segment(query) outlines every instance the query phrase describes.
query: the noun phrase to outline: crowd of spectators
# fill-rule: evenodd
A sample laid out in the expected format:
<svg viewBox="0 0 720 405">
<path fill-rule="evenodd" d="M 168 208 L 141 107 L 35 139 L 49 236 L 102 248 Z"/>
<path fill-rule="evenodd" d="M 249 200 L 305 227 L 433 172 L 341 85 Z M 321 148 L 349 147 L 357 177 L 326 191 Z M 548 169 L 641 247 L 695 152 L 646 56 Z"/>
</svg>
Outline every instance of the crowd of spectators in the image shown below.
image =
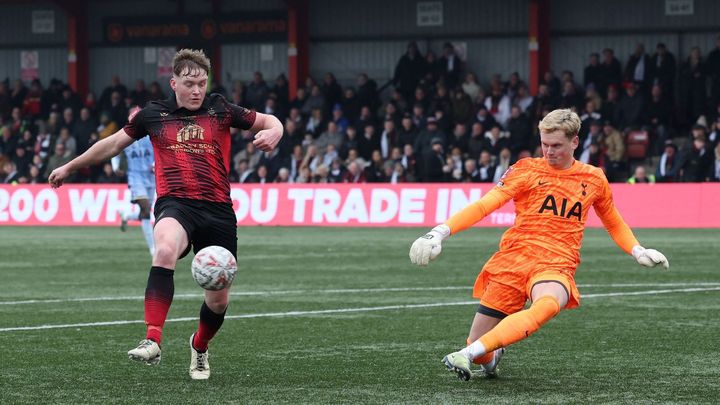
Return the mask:
<svg viewBox="0 0 720 405">
<path fill-rule="evenodd" d="M 268 154 L 255 149 L 249 131 L 232 130 L 231 181 L 244 183 L 497 182 L 509 165 L 526 156 L 542 156 L 536 123 L 554 108 L 571 108 L 580 115 L 582 123 L 576 159 L 602 168 L 612 182 L 720 181 L 720 35 L 706 58 L 698 47 L 692 48 L 687 59 L 680 64 L 661 42 L 650 56 L 641 43 L 622 65 L 611 48 L 590 55 L 581 81 L 570 71 L 546 72 L 534 96 L 518 73 L 495 74 L 482 84 L 456 53 L 452 44 L 445 43 L 439 57 L 430 49 L 423 55 L 412 41 L 397 63 L 390 87 L 385 91 L 369 76 L 359 73 L 356 84 L 343 86 L 328 72 L 319 82 L 310 77 L 290 100 L 286 76 L 280 75 L 269 85 L 258 71 L 248 83 L 237 81 L 228 89 L 216 82 L 211 91 L 223 94 L 234 103 L 277 116 L 285 125 L 285 134 L 278 148 Z M 37 79 L 28 84 L 20 80 L 0 82 L 0 183 L 45 183 L 50 172 L 125 125 L 130 107 L 166 97 L 157 81 L 147 86 L 139 79 L 131 91 L 115 76 L 97 98 L 91 91 L 83 100 L 69 86 L 54 78 L 46 88 Z M 122 182 L 124 174 L 106 162 L 76 173 L 71 182 Z"/>
</svg>

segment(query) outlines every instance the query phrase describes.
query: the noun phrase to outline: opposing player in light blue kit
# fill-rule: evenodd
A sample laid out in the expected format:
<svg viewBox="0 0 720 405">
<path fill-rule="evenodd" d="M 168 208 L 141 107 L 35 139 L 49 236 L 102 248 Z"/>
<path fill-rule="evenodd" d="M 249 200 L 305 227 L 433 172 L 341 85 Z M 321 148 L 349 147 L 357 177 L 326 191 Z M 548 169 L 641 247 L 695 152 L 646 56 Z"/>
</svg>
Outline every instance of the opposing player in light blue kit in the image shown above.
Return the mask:
<svg viewBox="0 0 720 405">
<path fill-rule="evenodd" d="M 121 220 L 121 231 L 126 232 L 128 220 L 140 220 L 142 231 L 150 252 L 154 257 L 154 249 L 153 229 L 150 219 L 151 208 L 154 202 L 156 191 L 156 187 L 154 171 L 154 156 L 152 144 L 149 137 L 144 137 L 126 147 L 123 152 L 127 161 L 127 174 L 128 184 L 131 194 L 131 202 L 141 207 L 138 213 L 130 208 L 119 212 Z M 116 172 L 120 165 L 120 154 L 112 159 L 113 168 Z M 139 109 L 131 110 L 130 119 Z"/>
</svg>

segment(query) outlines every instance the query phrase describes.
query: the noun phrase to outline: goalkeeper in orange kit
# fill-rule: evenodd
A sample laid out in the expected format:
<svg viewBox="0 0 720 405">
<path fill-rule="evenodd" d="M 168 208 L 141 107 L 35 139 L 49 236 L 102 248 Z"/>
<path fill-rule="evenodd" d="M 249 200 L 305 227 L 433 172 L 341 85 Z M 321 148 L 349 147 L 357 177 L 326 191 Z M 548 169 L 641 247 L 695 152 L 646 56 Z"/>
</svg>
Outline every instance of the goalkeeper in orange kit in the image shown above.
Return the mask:
<svg viewBox="0 0 720 405">
<path fill-rule="evenodd" d="M 517 216 L 514 224 L 502 237 L 499 249 L 484 266 L 474 285 L 473 296 L 481 300 L 467 339 L 468 346 L 444 357 L 443 361 L 450 371 L 456 372 L 461 379 L 468 380 L 471 375 L 470 362 L 481 365 L 486 375 L 493 376 L 505 347 L 528 337 L 564 309 L 576 308 L 581 297 L 575 285 L 574 274 L 579 262 L 579 253 L 589 210 L 592 206 L 617 245 L 644 266 L 653 267 L 659 264 L 669 269 L 669 262 L 661 252 L 641 246 L 614 206 L 608 181 L 601 169 L 575 160 L 573 154 L 579 143 L 580 118 L 569 109 L 559 109 L 549 113 L 539 124 L 543 158 L 523 158 L 508 169 L 498 184 L 479 200 L 471 204 L 414 242 L 410 250 L 411 263 L 424 266 L 440 254 L 442 241 L 451 235 L 467 229 L 510 200 L 514 200 Z M 523 309 L 528 298 L 532 305 Z"/>
</svg>

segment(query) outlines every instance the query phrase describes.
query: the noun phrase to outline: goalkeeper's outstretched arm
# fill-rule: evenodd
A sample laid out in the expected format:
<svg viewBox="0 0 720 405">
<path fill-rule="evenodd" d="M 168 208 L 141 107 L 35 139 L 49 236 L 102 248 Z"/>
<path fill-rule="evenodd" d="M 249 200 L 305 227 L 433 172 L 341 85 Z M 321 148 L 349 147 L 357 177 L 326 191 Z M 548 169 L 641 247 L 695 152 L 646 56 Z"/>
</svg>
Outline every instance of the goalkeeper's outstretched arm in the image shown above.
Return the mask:
<svg viewBox="0 0 720 405">
<path fill-rule="evenodd" d="M 604 209 L 596 207 L 596 211 L 608 232 L 617 245 L 627 253 L 632 255 L 638 263 L 646 267 L 654 267 L 660 263 L 665 269 L 669 269 L 669 262 L 665 256 L 660 252 L 654 249 L 647 249 L 641 246 L 630 228 L 623 219 L 614 205 L 610 204 Z"/>
<path fill-rule="evenodd" d="M 435 259 L 441 252 L 442 248 L 441 243 L 449 236 L 469 228 L 506 203 L 511 198 L 508 195 L 493 188 L 479 200 L 470 204 L 447 220 L 445 223 L 437 225 L 429 232 L 419 238 L 412 244 L 409 255 L 412 263 L 422 266 L 426 266 L 430 261 Z"/>
</svg>

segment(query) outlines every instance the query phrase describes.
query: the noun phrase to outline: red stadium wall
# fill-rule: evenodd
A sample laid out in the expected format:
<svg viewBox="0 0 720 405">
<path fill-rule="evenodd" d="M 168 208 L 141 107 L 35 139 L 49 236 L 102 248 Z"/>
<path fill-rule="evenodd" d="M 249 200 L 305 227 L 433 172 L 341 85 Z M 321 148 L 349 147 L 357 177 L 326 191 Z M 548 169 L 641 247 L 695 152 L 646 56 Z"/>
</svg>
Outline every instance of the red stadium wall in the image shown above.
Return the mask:
<svg viewBox="0 0 720 405">
<path fill-rule="evenodd" d="M 492 184 L 473 184 L 317 185 L 273 184 L 269 185 L 232 185 L 233 203 L 239 225 L 341 226 L 432 226 L 481 196 L 491 188 Z M 18 186 L 0 185 L 0 225 L 105 226 L 118 224 L 117 211 L 129 205 L 130 193 L 125 185 L 69 185 L 55 190 L 43 185 Z M 720 227 L 720 183 L 698 183 L 696 184 L 612 185 L 616 206 L 631 227 L 712 228 Z M 509 226 L 515 217 L 513 204 L 509 203 L 480 222 L 478 226 Z M 603 226 L 593 211 L 588 221 L 589 227 Z"/>
</svg>

